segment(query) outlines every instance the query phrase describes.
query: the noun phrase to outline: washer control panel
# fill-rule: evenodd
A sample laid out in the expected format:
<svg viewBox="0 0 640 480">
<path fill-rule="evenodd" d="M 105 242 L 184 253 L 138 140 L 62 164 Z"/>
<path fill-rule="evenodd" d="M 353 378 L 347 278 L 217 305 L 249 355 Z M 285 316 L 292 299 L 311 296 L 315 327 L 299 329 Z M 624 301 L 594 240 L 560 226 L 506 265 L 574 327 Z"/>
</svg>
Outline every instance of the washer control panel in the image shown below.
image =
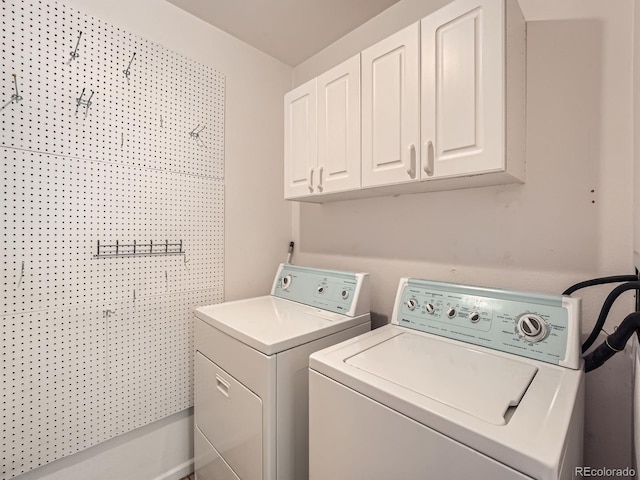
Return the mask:
<svg viewBox="0 0 640 480">
<path fill-rule="evenodd" d="M 392 322 L 401 326 L 501 351 L 572 368 L 580 368 L 579 331 L 579 299 L 567 297 L 518 292 L 406 278 L 400 281 Z"/>
<path fill-rule="evenodd" d="M 271 294 L 278 297 L 337 313 L 353 316 L 368 312 L 369 308 L 368 273 L 354 273 L 305 267 L 289 264 L 282 264 L 278 269 Z"/>
</svg>

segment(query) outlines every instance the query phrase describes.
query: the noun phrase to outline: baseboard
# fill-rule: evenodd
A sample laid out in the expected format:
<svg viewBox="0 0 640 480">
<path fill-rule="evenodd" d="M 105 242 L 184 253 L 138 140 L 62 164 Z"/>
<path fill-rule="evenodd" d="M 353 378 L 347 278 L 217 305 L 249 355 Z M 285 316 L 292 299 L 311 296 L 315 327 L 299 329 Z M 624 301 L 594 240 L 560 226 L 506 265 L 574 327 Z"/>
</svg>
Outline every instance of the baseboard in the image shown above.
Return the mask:
<svg viewBox="0 0 640 480">
<path fill-rule="evenodd" d="M 17 476 L 12 480 L 179 480 L 193 472 L 194 463 L 193 436 L 193 409 L 190 408 L 166 418 L 124 434 L 90 448 Z"/>
<path fill-rule="evenodd" d="M 194 472 L 194 459 L 192 458 L 183 463 L 168 471 L 154 478 L 153 480 L 179 480 L 185 477 Z"/>
</svg>

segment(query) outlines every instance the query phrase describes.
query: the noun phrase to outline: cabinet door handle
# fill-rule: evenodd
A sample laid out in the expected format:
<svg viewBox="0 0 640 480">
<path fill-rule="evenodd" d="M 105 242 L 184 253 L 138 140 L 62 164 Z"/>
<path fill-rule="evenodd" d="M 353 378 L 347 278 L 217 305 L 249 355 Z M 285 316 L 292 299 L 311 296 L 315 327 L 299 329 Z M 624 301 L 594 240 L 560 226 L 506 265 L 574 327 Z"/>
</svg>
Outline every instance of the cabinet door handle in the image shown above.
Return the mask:
<svg viewBox="0 0 640 480">
<path fill-rule="evenodd" d="M 227 382 L 223 379 L 217 374 L 216 375 L 216 387 L 224 396 L 229 397 L 229 383 Z"/>
<path fill-rule="evenodd" d="M 414 177 L 415 179 L 416 171 L 416 162 L 415 147 L 413 144 L 408 147 L 410 160 L 410 166 L 407 170 L 408 175 L 413 179 Z"/>
<path fill-rule="evenodd" d="M 309 174 L 308 185 L 309 192 L 313 192 L 314 191 L 313 182 L 314 168 L 310 168 Z"/>
<path fill-rule="evenodd" d="M 425 142 L 426 152 L 426 158 L 427 162 L 423 169 L 428 176 L 434 176 L 434 146 L 432 141 Z"/>
<path fill-rule="evenodd" d="M 318 184 L 317 189 L 320 193 L 321 192 L 323 191 L 323 166 L 320 166 L 319 168 L 318 175 L 319 179 L 318 180 Z"/>
</svg>

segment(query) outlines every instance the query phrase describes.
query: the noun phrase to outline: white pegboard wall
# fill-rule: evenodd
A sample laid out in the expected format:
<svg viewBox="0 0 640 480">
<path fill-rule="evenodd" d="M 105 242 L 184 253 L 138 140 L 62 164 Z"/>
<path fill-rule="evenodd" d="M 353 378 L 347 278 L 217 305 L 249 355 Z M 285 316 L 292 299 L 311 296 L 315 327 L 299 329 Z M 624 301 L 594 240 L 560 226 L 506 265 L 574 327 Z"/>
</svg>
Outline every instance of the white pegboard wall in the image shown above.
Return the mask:
<svg viewBox="0 0 640 480">
<path fill-rule="evenodd" d="M 0 152 L 0 166 L 5 185 L 3 189 L 3 306 L 5 313 L 100 302 L 105 298 L 104 283 L 109 278 L 108 300 L 132 299 L 134 289 L 138 297 L 186 290 L 223 289 L 223 258 L 224 186 L 220 179 L 193 175 L 177 175 L 171 172 L 2 148 Z M 97 251 L 97 240 L 104 244 L 119 242 L 182 240 L 186 255 L 149 257 L 93 258 Z"/>
<path fill-rule="evenodd" d="M 109 324 L 109 335 L 118 340 L 110 342 L 109 355 L 109 391 L 112 396 L 122 400 L 113 408 L 112 435 L 124 433 L 140 425 L 141 420 L 147 423 L 191 406 L 193 391 L 193 333 L 192 310 L 194 306 L 223 301 L 220 292 L 204 291 L 178 294 L 121 303 Z M 166 383 L 157 382 L 155 377 L 163 367 L 177 373 Z M 161 340 L 162 348 L 149 349 L 149 331 L 153 331 Z"/>
<path fill-rule="evenodd" d="M 98 308 L 74 308 L 24 313 L 2 317 L 1 333 L 2 337 L 2 478 L 8 478 L 95 444 L 97 439 L 109 438 L 111 427 L 106 365 L 105 360 L 107 340 L 106 325 Z"/>
<path fill-rule="evenodd" d="M 0 127 L 0 160 L 3 199 L 2 206 L 3 307 L 0 313 L 3 381 L 0 479 L 7 479 L 174 413 L 193 405 L 192 308 L 223 301 L 224 179 L 224 76 L 211 67 L 199 64 L 161 46 L 135 36 L 54 1 L 2 0 L 2 63 L 0 73 Z M 186 255 L 96 258 L 98 239 L 103 244 L 115 243 L 182 241 Z M 16 74 L 21 101 L 9 102 L 15 91 L 12 74 Z M 83 88 L 85 102 L 93 89 L 90 106 L 76 104 Z M 77 58 L 71 58 L 80 33 Z"/>
<path fill-rule="evenodd" d="M 59 309 L 4 316 L 0 328 L 3 355 L 2 366 L 3 393 L 2 398 L 2 478 L 9 478 L 182 410 L 190 406 L 193 393 L 193 325 L 190 313 L 195 306 L 222 301 L 222 294 L 211 290 L 110 303 L 109 307 L 115 312 L 106 318 L 102 306 Z"/>
<path fill-rule="evenodd" d="M 12 75 L 16 73 L 21 100 L 5 108 L 0 117 L 4 145 L 28 150 L 223 178 L 224 100 L 224 76 L 209 66 L 199 64 L 171 51 L 55 2 L 26 2 L 5 0 L 2 4 L 3 11 L 2 26 L 4 32 L 0 84 L 0 101 L 4 104 L 14 92 Z M 84 88 L 84 100 L 94 91 L 90 107 L 76 105 Z M 204 128 L 196 139 L 191 134 L 197 127 Z M 71 59 L 76 43 L 78 57 Z"/>
</svg>

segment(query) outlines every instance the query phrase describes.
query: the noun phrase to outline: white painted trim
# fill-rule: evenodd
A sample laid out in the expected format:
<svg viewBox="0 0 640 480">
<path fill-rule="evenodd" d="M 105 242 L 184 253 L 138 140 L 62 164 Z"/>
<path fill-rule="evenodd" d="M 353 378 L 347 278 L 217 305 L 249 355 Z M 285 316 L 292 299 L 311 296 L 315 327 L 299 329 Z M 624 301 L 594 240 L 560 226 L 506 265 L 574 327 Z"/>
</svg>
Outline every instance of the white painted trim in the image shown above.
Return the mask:
<svg viewBox="0 0 640 480">
<path fill-rule="evenodd" d="M 144 480 L 148 479 L 159 480 L 179 480 L 194 471 L 193 446 L 193 408 L 189 408 L 158 421 L 114 438 L 82 451 L 53 462 L 14 478 L 13 480 L 78 480 L 82 479 L 101 480 Z"/>
<path fill-rule="evenodd" d="M 188 460 L 156 477 L 152 480 L 179 480 L 194 472 L 194 459 L 193 457 Z"/>
</svg>

